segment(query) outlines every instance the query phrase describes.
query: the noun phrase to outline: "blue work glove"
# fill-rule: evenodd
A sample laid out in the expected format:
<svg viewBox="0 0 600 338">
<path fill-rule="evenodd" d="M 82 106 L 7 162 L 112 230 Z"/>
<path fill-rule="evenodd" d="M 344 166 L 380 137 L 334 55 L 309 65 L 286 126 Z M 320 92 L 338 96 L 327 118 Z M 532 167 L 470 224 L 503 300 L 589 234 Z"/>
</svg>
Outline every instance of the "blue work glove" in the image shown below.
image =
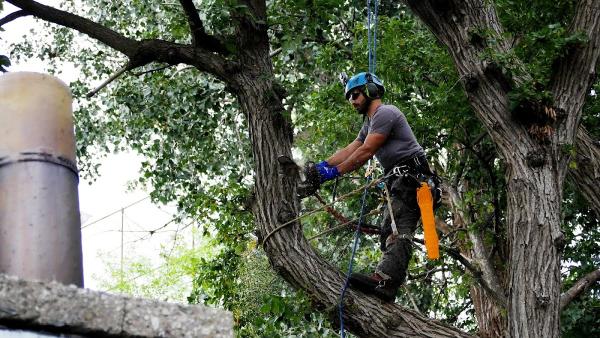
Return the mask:
<svg viewBox="0 0 600 338">
<path fill-rule="evenodd" d="M 321 170 L 319 169 L 323 167 L 327 167 L 329 166 L 328 162 L 324 160 L 325 161 L 322 161 L 316 164 L 315 167 L 318 169 L 316 170 Z"/>
<path fill-rule="evenodd" d="M 331 180 L 339 176 L 340 176 L 338 170 L 336 166 L 319 166 L 317 165 L 316 167 L 319 173 L 320 179 L 320 183 L 324 183 L 326 181 Z"/>
</svg>

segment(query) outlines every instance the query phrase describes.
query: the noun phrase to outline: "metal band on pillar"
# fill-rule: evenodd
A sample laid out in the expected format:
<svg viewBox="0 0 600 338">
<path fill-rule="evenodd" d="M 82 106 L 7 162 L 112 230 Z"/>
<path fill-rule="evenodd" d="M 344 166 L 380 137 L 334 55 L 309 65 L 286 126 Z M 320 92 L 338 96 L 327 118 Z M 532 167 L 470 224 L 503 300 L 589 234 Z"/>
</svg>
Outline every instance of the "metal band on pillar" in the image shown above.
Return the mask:
<svg viewBox="0 0 600 338">
<path fill-rule="evenodd" d="M 0 272 L 26 279 L 54 281 L 83 286 L 83 276 L 80 221 L 77 187 L 78 183 L 70 90 L 63 82 L 51 76 L 37 73 L 23 72 L 0 75 Z"/>
</svg>

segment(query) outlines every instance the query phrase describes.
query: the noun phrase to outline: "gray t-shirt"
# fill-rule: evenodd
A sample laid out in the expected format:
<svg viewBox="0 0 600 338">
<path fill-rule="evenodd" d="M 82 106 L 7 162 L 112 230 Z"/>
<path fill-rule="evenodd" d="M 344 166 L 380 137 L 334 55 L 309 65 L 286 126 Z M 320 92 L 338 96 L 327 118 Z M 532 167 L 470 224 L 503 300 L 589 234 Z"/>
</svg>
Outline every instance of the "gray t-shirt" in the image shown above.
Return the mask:
<svg viewBox="0 0 600 338">
<path fill-rule="evenodd" d="M 396 107 L 392 105 L 380 105 L 377 109 L 373 117 L 366 120 L 358 135 L 357 140 L 363 143 L 369 133 L 375 133 L 387 135 L 387 138 L 383 145 L 379 148 L 375 156 L 387 172 L 396 164 L 415 155 L 423 155 L 424 151 L 416 139 L 403 113 Z"/>
</svg>

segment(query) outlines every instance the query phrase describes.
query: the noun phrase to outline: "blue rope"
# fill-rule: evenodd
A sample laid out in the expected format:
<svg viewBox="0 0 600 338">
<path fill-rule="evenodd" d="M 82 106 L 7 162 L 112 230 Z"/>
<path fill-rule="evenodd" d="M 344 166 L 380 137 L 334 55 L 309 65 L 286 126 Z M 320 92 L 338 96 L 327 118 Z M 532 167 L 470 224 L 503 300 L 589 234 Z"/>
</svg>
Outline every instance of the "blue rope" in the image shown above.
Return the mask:
<svg viewBox="0 0 600 338">
<path fill-rule="evenodd" d="M 372 17 L 371 8 L 371 0 L 367 0 L 367 23 L 368 43 L 368 69 L 371 74 L 372 70 L 372 45 L 371 36 L 372 38 L 371 31 L 371 15 Z"/>
<path fill-rule="evenodd" d="M 341 291 L 339 306 L 340 332 L 340 337 L 345 338 L 346 337 L 345 333 L 343 317 L 343 300 L 347 289 L 349 285 L 349 279 L 352 272 L 354 259 L 360 240 L 361 226 L 363 221 L 368 185 L 371 179 L 371 175 L 369 175 L 366 180 L 367 184 L 363 192 L 362 197 L 360 214 L 358 223 L 357 228 L 354 235 L 354 241 L 353 245 L 352 252 L 344 285 Z M 369 167 L 371 161 L 369 159 Z"/>
<path fill-rule="evenodd" d="M 354 235 L 354 240 L 352 252 L 344 285 L 341 291 L 339 306 L 340 334 L 342 338 L 346 338 L 343 317 L 343 300 L 347 289 L 349 285 L 349 279 L 352 272 L 354 259 L 360 240 L 360 227 L 363 221 L 368 185 L 371 179 L 371 174 L 366 178 L 367 184 L 363 192 L 359 219 L 357 228 Z M 367 17 L 368 39 L 368 55 L 369 73 L 375 74 L 376 68 L 377 29 L 378 13 L 378 0 L 374 0 L 374 13 L 371 8 L 371 0 L 367 0 Z M 373 33 L 371 30 L 372 26 L 370 21 L 373 20 Z M 369 159 L 369 166 L 371 161 Z"/>
<path fill-rule="evenodd" d="M 367 19 L 368 41 L 368 65 L 369 73 L 374 74 L 376 73 L 376 60 L 377 38 L 378 12 L 378 7 L 379 3 L 378 0 L 373 0 L 373 6 L 371 6 L 371 0 L 367 0 Z"/>
<path fill-rule="evenodd" d="M 377 36 L 378 16 L 378 0 L 374 0 L 375 4 L 374 13 L 374 26 L 372 42 L 373 42 L 373 61 L 372 65 L 373 69 L 370 71 L 374 74 L 376 74 L 376 61 L 377 41 Z"/>
</svg>

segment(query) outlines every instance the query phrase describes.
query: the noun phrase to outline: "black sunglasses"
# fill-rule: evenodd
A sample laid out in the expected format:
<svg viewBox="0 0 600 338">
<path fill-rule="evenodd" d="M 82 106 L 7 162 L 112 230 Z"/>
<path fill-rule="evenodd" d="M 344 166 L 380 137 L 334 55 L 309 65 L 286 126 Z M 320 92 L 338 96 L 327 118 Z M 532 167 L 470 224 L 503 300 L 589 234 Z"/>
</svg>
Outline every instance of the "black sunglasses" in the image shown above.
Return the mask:
<svg viewBox="0 0 600 338">
<path fill-rule="evenodd" d="M 351 94 L 349 99 L 356 100 L 361 94 L 361 92 L 359 91 L 358 91 L 351 93 Z"/>
</svg>

